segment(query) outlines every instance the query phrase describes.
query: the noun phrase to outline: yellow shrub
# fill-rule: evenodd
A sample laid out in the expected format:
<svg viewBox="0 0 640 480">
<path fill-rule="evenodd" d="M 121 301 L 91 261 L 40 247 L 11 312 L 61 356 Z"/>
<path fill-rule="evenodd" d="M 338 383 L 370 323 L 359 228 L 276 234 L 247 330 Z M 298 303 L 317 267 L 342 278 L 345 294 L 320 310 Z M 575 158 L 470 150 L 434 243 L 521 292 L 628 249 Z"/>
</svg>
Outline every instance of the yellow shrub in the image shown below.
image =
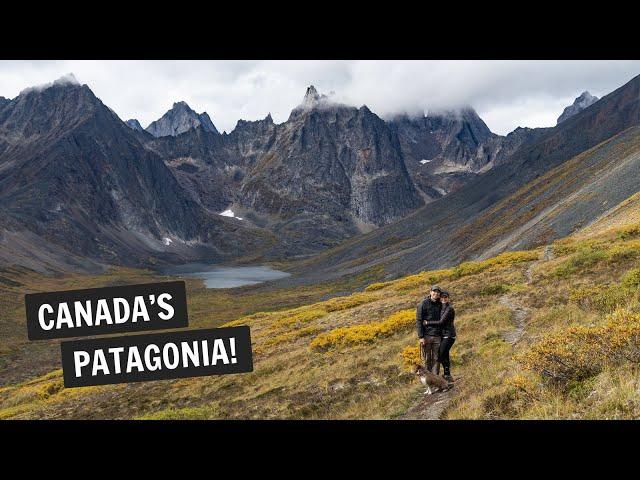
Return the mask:
<svg viewBox="0 0 640 480">
<path fill-rule="evenodd" d="M 530 399 L 535 399 L 538 397 L 539 389 L 539 384 L 529 375 L 517 374 L 512 377 L 507 378 L 506 382 L 505 382 L 508 386 L 512 387 L 517 391 L 523 394 Z"/>
<path fill-rule="evenodd" d="M 590 327 L 578 326 L 565 329 L 548 336 L 525 352 L 514 357 L 525 369 L 555 381 L 566 384 L 572 381 L 580 381 L 600 372 L 605 364 L 626 361 L 640 364 L 640 314 L 634 314 L 622 308 L 607 317 L 605 325 Z"/>
<path fill-rule="evenodd" d="M 516 360 L 522 365 L 524 369 L 538 374 L 545 378 L 564 383 L 574 380 L 580 380 L 598 373 L 602 367 L 602 357 L 598 343 L 601 332 L 597 328 L 577 326 L 569 328 L 547 337 L 540 342 L 534 345 L 527 351 L 515 356 Z"/>
<path fill-rule="evenodd" d="M 329 312 L 339 311 L 349 309 L 375 300 L 378 298 L 364 293 L 356 293 L 349 296 L 339 297 L 333 298 L 323 303 L 322 306 Z"/>
<path fill-rule="evenodd" d="M 437 270 L 427 271 L 405 277 L 394 282 L 393 283 L 393 289 L 400 292 L 412 290 L 418 288 L 428 288 L 433 284 L 438 283 L 449 278 L 453 272 L 453 269 L 445 269 L 441 270 Z"/>
<path fill-rule="evenodd" d="M 601 261 L 607 259 L 608 255 L 606 251 L 601 246 L 589 245 L 580 249 L 555 269 L 554 274 L 556 277 L 565 278 L 575 273 L 589 268 L 595 265 Z"/>
<path fill-rule="evenodd" d="M 611 261 L 616 262 L 622 262 L 632 260 L 636 258 L 640 255 L 640 246 L 636 245 L 635 244 L 637 242 L 633 242 L 634 244 L 616 245 L 612 246 L 608 251 L 608 256 Z"/>
<path fill-rule="evenodd" d="M 607 349 L 607 357 L 615 361 L 628 361 L 634 363 L 640 363 L 640 314 L 634 314 L 624 309 L 620 309 L 608 316 L 608 320 L 603 329 L 603 347 Z"/>
<path fill-rule="evenodd" d="M 616 232 L 618 237 L 623 240 L 627 240 L 640 237 L 640 224 L 631 224 L 633 225 L 628 225 L 621 228 Z"/>
<path fill-rule="evenodd" d="M 458 278 L 479 273 L 483 271 L 500 267 L 507 266 L 523 262 L 533 261 L 538 259 L 539 255 L 538 251 L 515 251 L 511 252 L 505 252 L 495 257 L 482 261 L 474 261 L 462 263 L 453 269 L 453 278 Z"/>
<path fill-rule="evenodd" d="M 63 380 L 61 379 L 59 380 L 45 383 L 39 390 L 39 396 L 44 399 L 46 399 L 56 394 L 61 391 L 64 387 Z"/>
<path fill-rule="evenodd" d="M 577 303 L 582 308 L 589 310 L 595 310 L 602 313 L 608 313 L 623 305 L 627 299 L 628 295 L 626 291 L 617 287 L 611 288 L 604 288 L 600 286 L 581 286 L 570 291 L 569 299 Z"/>
<path fill-rule="evenodd" d="M 274 312 L 259 312 L 254 314 L 247 316 L 242 317 L 236 320 L 224 323 L 221 327 L 228 327 L 242 325 L 249 325 L 257 320 L 264 320 L 268 319 L 272 317 L 277 314 Z"/>
<path fill-rule="evenodd" d="M 375 291 L 378 290 L 383 289 L 393 284 L 393 282 L 383 282 L 379 283 L 375 283 L 370 285 L 365 288 L 365 292 Z"/>
<path fill-rule="evenodd" d="M 638 289 L 640 286 L 640 268 L 636 268 L 630 270 L 626 272 L 622 278 L 621 283 L 622 287 L 629 289 Z"/>
<path fill-rule="evenodd" d="M 383 321 L 337 328 L 321 334 L 316 337 L 310 344 L 311 348 L 318 350 L 327 350 L 333 348 L 370 343 L 379 338 L 389 336 L 399 331 L 407 328 L 415 324 L 415 311 L 412 309 L 396 312 Z"/>
<path fill-rule="evenodd" d="M 312 308 L 304 307 L 284 312 L 282 317 L 274 321 L 270 326 L 271 330 L 282 328 L 286 328 L 303 323 L 306 323 L 320 318 L 326 315 L 327 312 L 323 309 L 319 308 Z"/>
<path fill-rule="evenodd" d="M 415 365 L 420 365 L 423 363 L 422 360 L 419 345 L 414 345 L 405 347 L 400 354 L 402 367 L 405 369 L 410 371 Z"/>
<path fill-rule="evenodd" d="M 554 241 L 552 245 L 552 251 L 555 256 L 563 256 L 575 253 L 578 247 L 578 243 L 573 240 L 569 238 L 565 238 L 567 239 L 562 239 Z"/>
<path fill-rule="evenodd" d="M 296 339 L 314 334 L 318 332 L 319 328 L 317 326 L 313 325 L 299 329 L 291 331 L 266 339 L 264 343 L 266 347 L 267 346 L 275 346 L 283 343 L 290 342 Z"/>
</svg>

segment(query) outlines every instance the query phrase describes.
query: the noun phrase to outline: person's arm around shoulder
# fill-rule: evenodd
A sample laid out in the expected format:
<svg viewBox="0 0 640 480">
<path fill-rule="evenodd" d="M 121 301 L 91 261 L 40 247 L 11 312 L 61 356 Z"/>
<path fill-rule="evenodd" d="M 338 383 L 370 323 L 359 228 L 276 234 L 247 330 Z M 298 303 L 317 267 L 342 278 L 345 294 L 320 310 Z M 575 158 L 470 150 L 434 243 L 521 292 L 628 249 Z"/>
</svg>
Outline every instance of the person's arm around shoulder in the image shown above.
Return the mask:
<svg viewBox="0 0 640 480">
<path fill-rule="evenodd" d="M 448 306 L 442 306 L 441 309 L 440 318 L 437 320 L 430 320 L 426 322 L 425 323 L 426 326 L 443 326 L 446 322 L 447 312 Z"/>
</svg>

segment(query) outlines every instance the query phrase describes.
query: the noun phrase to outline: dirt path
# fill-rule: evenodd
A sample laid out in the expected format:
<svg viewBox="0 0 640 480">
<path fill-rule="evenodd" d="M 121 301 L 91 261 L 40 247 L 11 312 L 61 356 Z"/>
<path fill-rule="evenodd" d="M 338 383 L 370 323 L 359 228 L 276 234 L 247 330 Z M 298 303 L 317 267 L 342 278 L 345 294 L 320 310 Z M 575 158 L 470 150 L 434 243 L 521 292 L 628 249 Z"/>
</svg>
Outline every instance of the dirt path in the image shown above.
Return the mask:
<svg viewBox="0 0 640 480">
<path fill-rule="evenodd" d="M 438 392 L 431 395 L 424 395 L 399 418 L 405 420 L 439 420 L 453 397 L 455 388 L 455 387 L 445 392 Z"/>
<path fill-rule="evenodd" d="M 499 302 L 511 310 L 514 314 L 514 328 L 502 335 L 504 340 L 514 346 L 522 337 L 525 331 L 527 320 L 530 313 L 530 309 L 523 305 L 522 302 L 510 294 L 505 294 L 500 297 Z M 553 256 L 552 246 L 546 245 L 542 253 L 540 259 L 531 263 L 524 274 L 526 284 L 531 285 L 533 278 L 533 271 L 540 262 L 551 260 Z"/>
<path fill-rule="evenodd" d="M 425 395 L 421 398 L 411 407 L 407 411 L 400 419 L 436 420 L 440 419 L 455 394 L 455 387 L 445 392 L 439 392 L 432 395 Z M 524 304 L 511 294 L 505 294 L 500 297 L 499 302 L 514 312 L 514 328 L 503 335 L 503 339 L 514 346 L 522 337 L 525 331 L 527 320 L 531 311 Z M 533 271 L 540 262 L 551 260 L 553 256 L 552 246 L 548 245 L 544 248 L 540 258 L 530 264 L 524 273 L 526 285 L 530 285 L 533 280 Z"/>
</svg>

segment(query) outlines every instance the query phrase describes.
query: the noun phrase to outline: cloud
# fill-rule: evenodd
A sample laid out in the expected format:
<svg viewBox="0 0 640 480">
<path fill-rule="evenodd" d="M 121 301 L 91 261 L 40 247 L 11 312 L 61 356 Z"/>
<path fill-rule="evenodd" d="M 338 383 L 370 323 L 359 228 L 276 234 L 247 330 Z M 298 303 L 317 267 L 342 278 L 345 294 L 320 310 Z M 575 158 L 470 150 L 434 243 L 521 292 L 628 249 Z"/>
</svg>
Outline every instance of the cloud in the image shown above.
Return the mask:
<svg viewBox="0 0 640 480">
<path fill-rule="evenodd" d="M 640 61 L 98 61 L 0 61 L 0 95 L 12 98 L 27 86 L 46 83 L 71 71 L 123 119 L 137 118 L 144 127 L 159 118 L 177 101 L 184 100 L 197 112 L 207 111 L 218 130 L 232 131 L 238 119 L 251 120 L 263 118 L 270 112 L 277 123 L 285 121 L 293 108 L 301 102 L 307 86 L 314 84 L 322 94 L 335 91 L 335 100 L 358 106 L 365 105 L 381 116 L 388 117 L 400 112 L 419 113 L 431 110 L 449 109 L 467 105 L 473 106 L 494 132 L 504 135 L 518 126 L 553 126 L 564 108 L 586 89 L 600 98 L 640 73 Z"/>
<path fill-rule="evenodd" d="M 38 85 L 28 87 L 22 90 L 20 93 L 21 94 L 27 93 L 31 91 L 41 91 L 51 87 L 55 85 L 80 85 L 73 73 L 68 73 L 53 81 Z"/>
</svg>

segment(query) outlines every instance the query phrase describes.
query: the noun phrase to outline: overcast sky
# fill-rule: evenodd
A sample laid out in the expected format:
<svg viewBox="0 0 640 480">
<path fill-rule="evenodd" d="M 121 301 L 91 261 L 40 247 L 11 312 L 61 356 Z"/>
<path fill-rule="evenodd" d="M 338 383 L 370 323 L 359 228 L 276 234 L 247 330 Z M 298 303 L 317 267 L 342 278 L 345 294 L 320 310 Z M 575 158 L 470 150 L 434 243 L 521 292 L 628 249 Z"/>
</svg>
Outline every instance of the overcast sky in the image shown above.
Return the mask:
<svg viewBox="0 0 640 480">
<path fill-rule="evenodd" d="M 276 123 L 285 121 L 294 107 L 300 103 L 308 85 L 314 84 L 321 93 L 335 92 L 336 99 L 357 106 L 365 104 L 382 118 L 401 112 L 419 112 L 472 105 L 494 133 L 505 134 L 520 126 L 532 127 L 553 126 L 564 108 L 585 89 L 600 98 L 640 73 L 640 61 L 0 61 L 0 95 L 11 98 L 27 87 L 46 83 L 72 72 L 81 83 L 86 83 L 103 102 L 114 110 L 122 119 L 137 118 L 144 127 L 164 114 L 175 101 L 185 100 L 196 112 L 207 111 L 220 132 L 233 130 L 238 119 L 252 120 L 264 118 L 270 111 Z"/>
</svg>

